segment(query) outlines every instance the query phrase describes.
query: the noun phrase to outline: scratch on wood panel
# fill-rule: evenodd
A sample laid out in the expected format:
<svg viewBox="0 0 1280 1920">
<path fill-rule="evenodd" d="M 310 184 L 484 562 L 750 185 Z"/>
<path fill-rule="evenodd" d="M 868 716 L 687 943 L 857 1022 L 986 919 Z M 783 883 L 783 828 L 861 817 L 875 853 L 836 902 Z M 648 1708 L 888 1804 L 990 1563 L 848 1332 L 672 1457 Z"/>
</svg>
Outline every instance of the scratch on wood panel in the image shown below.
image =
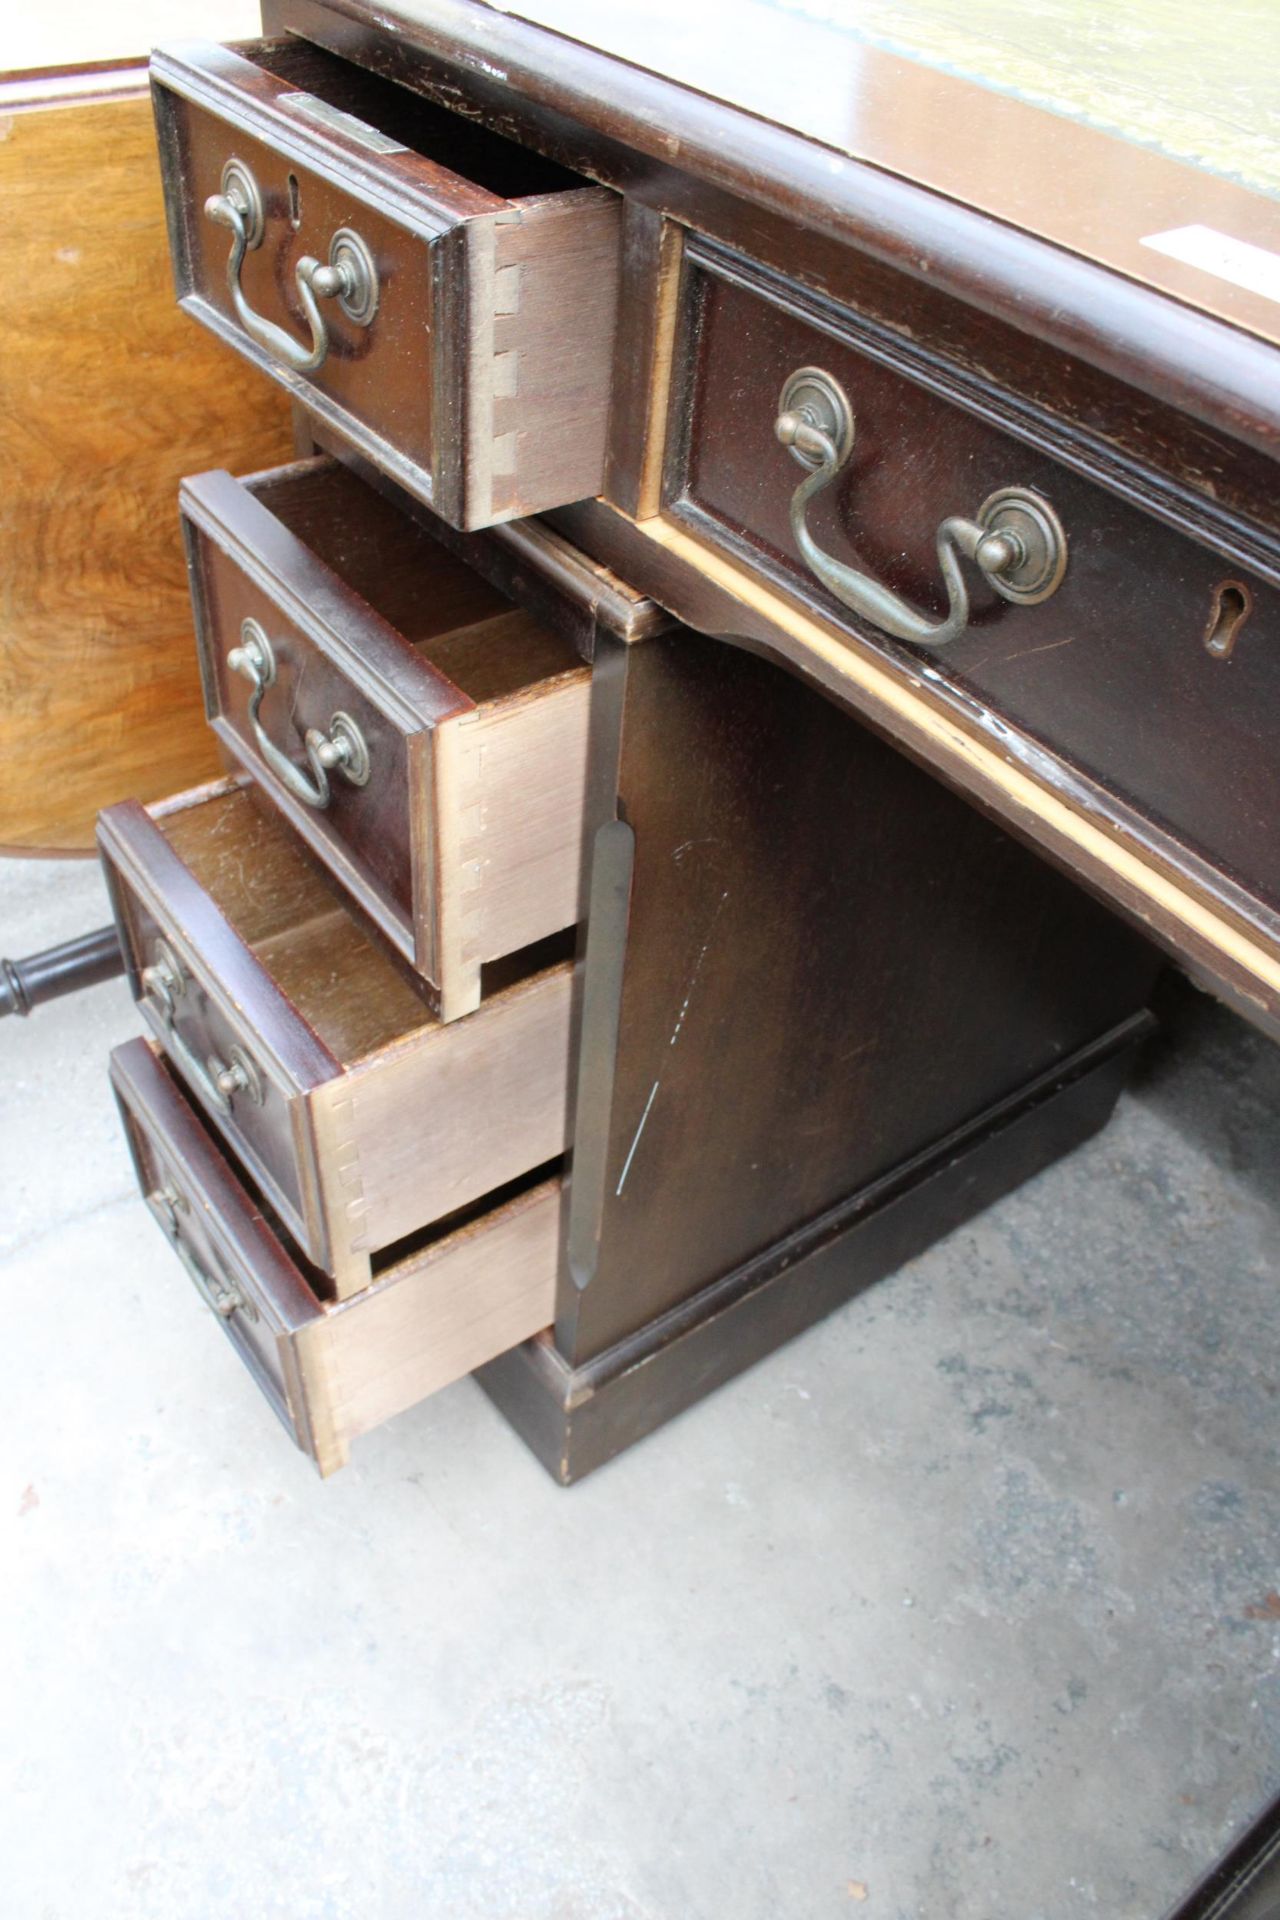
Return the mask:
<svg viewBox="0 0 1280 1920">
<path fill-rule="evenodd" d="M 638 1126 L 626 1158 L 614 1197 L 620 1197 L 631 1167 L 637 1148 L 659 1088 L 660 1081 L 655 1080 L 647 1100 Z"/>
<path fill-rule="evenodd" d="M 1022 649 L 997 659 L 981 661 L 972 664 L 968 670 L 971 674 L 981 670 L 989 665 L 999 667 L 1036 654 L 1054 650 L 1073 644 L 1076 636 L 1072 635 L 1055 642 L 1045 643 L 1039 646 Z"/>
<path fill-rule="evenodd" d="M 712 943 L 715 927 L 729 895 L 728 888 L 722 892 L 713 913 L 710 925 L 695 960 L 669 1041 L 669 1046 L 674 1048 L 683 1028 L 704 961 Z M 660 1084 L 660 1078 L 653 1084 L 624 1163 L 614 1197 L 620 1197 L 629 1174 L 642 1135 L 654 1103 Z"/>
<path fill-rule="evenodd" d="M 674 1047 L 684 1024 L 695 987 L 712 940 L 716 923 L 729 896 L 727 888 L 722 893 L 712 916 L 711 923 L 694 963 L 683 1002 L 680 1007 L 668 1045 Z"/>
<path fill-rule="evenodd" d="M 696 847 L 721 844 L 719 838 L 715 836 L 691 839 L 682 843 L 673 850 L 672 858 L 676 865 L 681 865 L 686 855 Z"/>
</svg>

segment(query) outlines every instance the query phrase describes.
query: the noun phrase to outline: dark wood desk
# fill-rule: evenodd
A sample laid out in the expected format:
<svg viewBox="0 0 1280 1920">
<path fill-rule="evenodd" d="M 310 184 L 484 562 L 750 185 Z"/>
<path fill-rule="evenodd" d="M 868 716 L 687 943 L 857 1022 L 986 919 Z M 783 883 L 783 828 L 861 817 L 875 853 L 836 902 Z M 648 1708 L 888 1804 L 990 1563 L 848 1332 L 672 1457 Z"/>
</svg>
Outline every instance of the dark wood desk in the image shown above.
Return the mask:
<svg viewBox="0 0 1280 1920">
<path fill-rule="evenodd" d="M 861 13 L 892 47 L 838 33 L 802 4 L 741 7 L 733 36 L 697 17 L 544 0 L 528 18 L 466 1 L 393 7 L 270 0 L 273 47 L 171 53 L 157 66 L 181 300 L 248 362 L 249 423 L 187 463 L 244 462 L 264 373 L 295 400 L 298 462 L 241 482 L 205 475 L 182 491 L 207 713 L 235 778 L 154 809 L 112 809 L 103 832 L 151 1041 L 121 1048 L 112 1072 L 151 1209 L 285 1425 L 328 1472 L 351 1439 L 471 1367 L 557 1478 L 573 1481 L 1098 1128 L 1149 1025 L 1156 944 L 1273 1032 L 1278 971 L 1270 731 L 1276 617 L 1274 153 L 1240 133 L 1268 98 L 1267 9 L 1216 42 L 1168 128 L 1130 83 L 1110 93 L 1105 20 L 1078 54 L 934 5 Z M 149 629 L 141 679 L 180 656 Z M 1221 52 L 1246 37 L 1258 56 L 1242 70 Z"/>
<path fill-rule="evenodd" d="M 1264 728 L 1275 668 L 1277 304 L 1264 289 L 1280 239 L 1273 155 L 1248 126 L 1265 124 L 1275 17 L 1246 8 L 1260 52 L 1236 109 L 1202 118 L 1199 165 L 1190 165 L 1188 112 L 1173 113 L 1172 153 L 1152 146 L 1150 98 L 1133 140 L 884 50 L 794 10 L 754 6 L 730 53 L 718 24 L 625 8 L 602 25 L 570 0 L 513 11 L 421 0 L 380 11 L 376 28 L 356 1 L 269 0 L 268 23 L 324 43 L 625 191 L 624 287 L 604 502 L 562 523 L 694 625 L 786 661 L 1111 900 L 1248 1016 L 1274 1029 L 1280 979 L 1271 759 Z M 1061 495 L 1071 560 L 1057 601 L 1010 612 L 989 595 L 971 634 L 935 656 L 886 639 L 819 588 L 786 528 L 796 468 L 772 439 L 781 380 L 801 358 L 836 372 L 852 395 L 861 446 L 817 513 L 822 540 L 934 617 L 939 609 L 934 534 L 946 513 L 972 513 L 995 479 Z M 1147 241 L 1204 226 L 1244 250 L 1194 266 Z M 1062 80 L 1075 55 L 1036 44 L 1022 66 Z M 1169 53 L 1184 108 L 1195 83 L 1186 45 Z M 1110 108 L 1122 125 L 1144 103 L 1121 86 Z"/>
<path fill-rule="evenodd" d="M 268 42 L 163 52 L 153 71 L 175 267 L 183 307 L 295 401 L 299 446 L 338 456 L 360 479 L 348 496 L 324 461 L 238 490 L 215 478 L 184 494 L 209 717 L 227 753 L 330 874 L 365 978 L 401 1045 L 419 993 L 444 1024 L 475 1013 L 486 967 L 572 918 L 582 788 L 579 968 L 567 1078 L 571 1153 L 553 1332 L 498 1360 L 486 1381 L 569 1479 L 1040 1161 L 1104 1112 L 1150 989 L 1153 942 L 1271 1032 L 1280 1015 L 1280 863 L 1271 821 L 1280 610 L 1275 155 L 1240 131 L 1269 84 L 1260 60 L 1228 113 L 1195 121 L 1177 45 L 1168 47 L 1167 127 L 1122 71 L 1099 93 L 1096 32 L 1087 125 L 1070 40 L 1027 48 L 966 15 L 946 27 L 949 72 L 917 56 L 942 27 L 924 3 L 902 16 L 895 49 L 823 24 L 801 6 L 750 5 L 730 46 L 714 22 L 624 7 L 599 27 L 574 0 L 503 10 L 472 0 L 266 0 Z M 379 1131 L 341 1121 L 278 1143 L 284 1207 L 325 1290 L 346 1294 L 427 1207 L 413 1194 L 403 1115 Z M 413 521 L 594 664 L 588 679 L 550 639 L 497 619 L 528 720 L 529 851 L 521 876 L 521 807 L 484 784 L 463 658 L 506 600 L 456 599 L 463 626 L 424 670 L 423 580 L 443 580 Z M 267 1085 L 237 1061 L 255 1037 L 296 1068 L 281 1098 L 344 1107 L 348 1057 L 283 1046 L 281 997 L 253 960 L 257 1033 L 240 990 L 216 980 L 240 1053 L 216 1058 L 234 1101 Z M 107 828 L 107 845 L 170 928 L 224 923 L 139 821 Z M 185 975 L 137 937 L 132 970 L 179 1067 L 195 1057 L 174 1022 Z M 303 622 L 275 668 L 261 619 Z M 375 957 L 381 941 L 407 971 L 407 1000 Z M 490 1186 L 520 1170 L 509 1140 Z M 313 768 L 289 764 L 291 729 Z M 358 1224 L 379 1191 L 381 1228 Z"/>
<path fill-rule="evenodd" d="M 1280 983 L 1269 710 L 1277 659 L 1274 330 L 1275 156 L 1242 134 L 1269 84 L 1261 61 L 1217 118 L 1194 113 L 1183 49 L 1169 42 L 1162 131 L 1132 73 L 1106 75 L 1105 38 L 1011 41 L 999 19 L 909 8 L 890 47 L 821 23 L 802 5 L 749 5 L 728 43 L 714 20 L 622 7 L 599 24 L 572 0 L 509 11 L 466 0 L 417 0 L 375 15 L 357 0 L 268 0 L 268 43 L 165 52 L 154 71 L 175 267 L 185 309 L 294 401 L 298 447 L 325 458 L 240 486 L 214 475 L 183 491 L 207 713 L 225 754 L 337 887 L 268 938 L 302 952 L 308 912 L 341 935 L 384 1026 L 329 1004 L 287 1015 L 248 901 L 173 870 L 164 826 L 122 819 L 105 833 L 120 883 L 135 985 L 185 1081 L 295 1238 L 302 1292 L 348 1297 L 438 1212 L 448 1181 L 414 1182 L 409 1110 L 349 1122 L 346 1086 L 377 1086 L 371 1035 L 405 1048 L 420 996 L 444 1024 L 473 1015 L 486 967 L 579 914 L 583 927 L 570 1021 L 565 980 L 540 987 L 564 1066 L 523 1129 L 483 1126 L 454 1199 L 545 1168 L 568 1112 L 561 1255 L 533 1292 L 555 1329 L 498 1357 L 483 1377 L 559 1476 L 570 1480 L 1011 1184 L 1103 1118 L 1143 1021 L 1158 945 L 1271 1031 Z M 487 785 L 471 740 L 476 636 L 494 619 L 522 715 L 526 788 Z M 284 648 L 274 692 L 244 654 L 248 618 Z M 1228 236 L 1213 256 L 1161 240 L 1187 226 Z M 208 969 L 209 1008 L 178 1009 L 188 967 Z M 497 1014 L 444 1036 L 468 1058 L 475 1033 L 510 1034 Z M 276 1106 L 254 1054 L 290 1063 Z M 209 1052 L 231 1092 L 214 1096 L 190 1062 Z M 440 544 L 497 590 L 461 586 Z M 208 800 L 213 813 L 252 838 L 244 809 Z M 945 27 L 947 72 L 921 55 Z M 511 602 L 559 636 L 537 640 Z"/>
<path fill-rule="evenodd" d="M 943 72 L 929 62 L 939 5 L 864 11 L 893 47 L 826 26 L 803 4 L 743 7 L 728 38 L 713 17 L 529 0 L 522 14 L 465 0 L 266 0 L 267 44 L 166 52 L 155 73 L 181 303 L 295 402 L 301 463 L 242 486 L 208 475 L 184 493 L 209 716 L 237 778 L 155 810 L 113 812 L 102 831 L 151 1036 L 118 1054 L 114 1076 L 151 1206 L 295 1438 L 329 1471 L 353 1437 L 469 1367 L 562 1482 L 583 1474 L 1080 1140 L 1104 1120 L 1140 1039 L 1161 948 L 1273 1035 L 1280 1024 L 1280 870 L 1272 821 L 1280 566 L 1275 480 L 1280 243 L 1274 153 L 1248 130 L 1271 107 L 1273 14 L 1239 3 L 1253 58 L 1212 72 L 1171 69 L 1172 120 L 1151 120 L 1150 91 L 1090 60 L 1025 33 L 1025 12 L 950 13 Z M 519 807 L 491 804 L 483 751 L 515 713 L 533 740 Z M 581 723 L 552 750 L 546 720 L 561 692 Z M 500 861 L 525 829 L 549 879 Z M 507 1013 L 552 1007 L 531 1053 Z M 537 937 L 566 933 L 578 908 L 577 967 Z M 581 802 L 582 835 L 554 831 Z"/>
<path fill-rule="evenodd" d="M 959 38 L 951 72 L 784 8 L 751 6 L 730 48 L 715 19 L 623 8 L 602 24 L 572 0 L 501 10 L 470 0 L 402 0 L 374 16 L 359 0 L 268 0 L 259 70 L 198 52 L 162 65 L 166 128 L 210 111 L 233 130 L 189 140 L 194 153 L 264 136 L 311 164 L 281 84 L 323 96 L 305 115 L 347 129 L 335 106 L 411 140 L 410 95 L 463 120 L 474 174 L 518 197 L 521 150 L 573 171 L 528 187 L 595 181 L 621 192 L 616 317 L 600 498 L 550 511 L 549 526 L 707 638 L 577 633 L 594 662 L 574 1140 L 554 1333 L 497 1361 L 484 1379 L 557 1472 L 569 1479 L 782 1336 L 1061 1144 L 1035 1076 L 1123 1031 L 1144 1000 L 1151 962 L 1105 913 L 1073 929 L 1074 895 L 1034 861 L 996 881 L 1020 840 L 1271 1032 L 1280 1008 L 1280 864 L 1271 827 L 1280 564 L 1275 488 L 1277 312 L 1266 277 L 1280 241 L 1271 157 L 1230 112 L 1192 128 L 1183 49 L 1171 47 L 1166 135 L 1123 72 L 1097 108 L 1085 125 L 1071 46 L 1006 51 L 995 89 L 965 71 L 1007 41 Z M 437 408 L 466 423 L 461 467 L 444 443 L 406 463 L 345 372 L 299 380 L 243 337 L 197 208 L 202 193 L 169 132 L 171 193 L 191 196 L 179 276 L 187 305 L 311 409 L 314 437 L 416 513 L 473 524 L 475 490 L 521 452 L 546 359 L 523 357 L 520 280 L 509 280 L 492 336 L 477 326 L 489 283 L 474 279 L 461 332 L 433 373 Z M 979 814 L 1014 839 L 988 842 L 987 979 L 970 992 L 949 957 L 963 920 L 932 907 L 929 859 L 962 871 Z M 1015 1093 L 1037 1114 L 1038 1149 L 944 1203 L 931 1152 L 955 1167 Z M 952 1062 L 946 1100 L 926 1111 L 901 1091 L 941 1047 Z M 1014 898 L 1054 921 L 1052 956 L 1020 959 Z M 457 222 L 493 204 L 416 174 Z M 576 415 L 547 408 L 538 430 L 557 462 Z M 915 1196 L 909 1233 L 877 1184 L 891 1172 Z M 869 972 L 854 936 L 872 910 L 886 940 Z M 824 1071 L 870 1045 L 886 1079 Z M 777 1124 L 808 1093 L 817 1143 Z M 1103 984 L 1088 1015 L 1062 997 L 1075 976 Z M 907 765 L 914 762 L 979 810 L 971 817 Z M 704 960 L 723 941 L 740 968 L 720 979 Z M 594 423 L 599 360 L 593 345 L 582 379 Z M 1186 228 L 1224 234 L 1226 252 L 1175 236 Z M 664 1026 L 680 1038 L 677 1062 L 655 1065 Z M 516 144 L 484 162 L 480 128 Z M 1035 1007 L 1037 1043 L 1019 1051 L 1019 1021 Z M 902 31 L 935 32 L 923 7 Z"/>
</svg>

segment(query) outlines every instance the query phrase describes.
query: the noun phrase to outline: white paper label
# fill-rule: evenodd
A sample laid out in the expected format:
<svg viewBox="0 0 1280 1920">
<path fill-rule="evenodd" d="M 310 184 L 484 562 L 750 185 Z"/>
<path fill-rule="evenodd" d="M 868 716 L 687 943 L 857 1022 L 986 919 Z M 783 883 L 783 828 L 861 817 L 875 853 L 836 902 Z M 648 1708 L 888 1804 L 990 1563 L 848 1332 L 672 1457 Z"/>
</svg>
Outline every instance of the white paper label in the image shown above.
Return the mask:
<svg viewBox="0 0 1280 1920">
<path fill-rule="evenodd" d="M 1202 225 L 1191 225 L 1143 238 L 1140 244 L 1273 301 L 1280 302 L 1280 254 L 1234 238 Z"/>
</svg>

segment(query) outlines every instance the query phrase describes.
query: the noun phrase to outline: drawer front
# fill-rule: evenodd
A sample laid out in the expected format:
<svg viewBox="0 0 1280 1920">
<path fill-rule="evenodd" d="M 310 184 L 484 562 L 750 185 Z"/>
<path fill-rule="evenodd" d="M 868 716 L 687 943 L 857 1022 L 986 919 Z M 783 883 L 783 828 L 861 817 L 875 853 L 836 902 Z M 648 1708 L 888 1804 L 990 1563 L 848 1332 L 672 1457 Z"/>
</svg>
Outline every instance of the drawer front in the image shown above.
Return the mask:
<svg viewBox="0 0 1280 1920">
<path fill-rule="evenodd" d="M 869 643 L 1038 739 L 1272 907 L 1280 904 L 1280 844 L 1271 822 L 1278 753 L 1269 721 L 1280 693 L 1280 599 L 1259 543 L 1239 567 L 1073 470 L 1040 443 L 1029 420 L 1022 438 L 994 419 L 1000 398 L 835 308 L 707 249 L 687 273 L 687 427 L 667 474 L 670 511 Z M 1057 519 L 1065 536 L 1065 568 L 1046 597 L 1011 601 L 965 556 L 957 566 L 970 603 L 967 622 L 942 644 L 892 631 L 902 609 L 923 625 L 942 622 L 950 605 L 940 566 L 939 531 L 951 516 L 973 521 L 984 504 L 1007 489 L 1031 495 Z M 803 515 L 819 564 L 803 553 L 793 521 L 793 498 L 806 473 L 777 431 L 784 386 L 798 370 L 816 368 L 839 383 L 853 414 L 852 450 L 831 483 L 812 494 Z M 823 556 L 861 577 L 852 588 L 856 612 L 822 575 Z"/>
<path fill-rule="evenodd" d="M 287 1340 L 292 1329 L 314 1315 L 317 1306 L 286 1259 L 279 1255 L 264 1221 L 235 1181 L 194 1114 L 146 1042 L 134 1040 L 112 1052 L 110 1073 L 140 1188 L 153 1215 L 203 1301 L 220 1324 L 275 1412 L 300 1445 L 306 1446 L 304 1405 Z"/>
<path fill-rule="evenodd" d="M 118 921 L 125 941 L 140 1007 L 151 1033 L 206 1111 L 297 1232 L 306 1234 L 305 1217 L 292 1110 L 296 1090 L 279 1082 L 267 1061 L 260 1034 L 237 1017 L 226 995 L 178 933 L 169 916 L 153 909 L 126 885 L 117 883 Z"/>
<path fill-rule="evenodd" d="M 285 1245 L 201 1124 L 174 1079 L 146 1042 L 132 1041 L 112 1055 L 111 1074 L 143 1194 L 185 1268 L 298 1445 L 328 1474 L 345 1462 L 351 1441 L 542 1330 L 553 1320 L 561 1192 L 556 1178 L 500 1199 L 414 1254 L 385 1267 L 366 1291 L 339 1305 L 324 1305 L 315 1294 L 315 1273 Z"/>
<path fill-rule="evenodd" d="M 305 147 L 286 136 L 265 138 L 224 111 L 174 101 L 182 123 L 182 176 L 177 190 L 170 173 L 168 191 L 181 190 L 184 202 L 180 297 L 212 329 L 271 374 L 336 416 L 357 423 L 382 440 L 393 418 L 395 446 L 409 463 L 429 474 L 432 462 L 432 334 L 431 255 L 423 238 L 395 220 L 341 170 L 341 153 L 334 153 L 334 178 L 306 164 Z M 246 251 L 236 276 L 246 307 L 302 350 L 317 338 L 303 307 L 298 278 L 298 262 L 310 258 L 327 264 L 334 235 L 353 234 L 373 258 L 377 277 L 376 311 L 362 325 L 333 297 L 316 302 L 327 346 L 322 364 L 302 374 L 287 365 L 285 341 L 247 329 L 228 282 L 233 236 L 204 212 L 207 202 L 223 193 L 225 169 L 234 161 L 250 176 L 261 197 L 261 241 Z M 244 74 L 246 96 L 254 81 Z"/>
<path fill-rule="evenodd" d="M 419 958 L 414 913 L 424 856 L 412 828 L 430 806 L 425 732 L 433 720 L 464 704 L 447 684 L 437 688 L 423 662 L 231 476 L 215 473 L 183 484 L 181 504 L 188 550 L 206 713 L 216 733 L 406 958 Z M 345 756 L 329 767 L 316 759 L 337 747 Z"/>
<path fill-rule="evenodd" d="M 337 1075 L 339 1065 L 304 1024 L 142 807 L 125 802 L 100 816 L 99 844 L 132 987 L 150 1030 L 199 1104 L 300 1239 L 314 1238 L 314 1177 L 299 1102 L 306 1090 Z M 227 835 L 219 856 L 245 876 L 246 892 L 270 903 L 272 914 L 303 918 L 313 907 L 315 883 L 304 873 L 297 899 L 290 899 L 291 871 L 271 858 L 274 824 L 247 809 L 250 830 Z M 225 781 L 198 791 L 210 809 L 232 791 Z"/>
<path fill-rule="evenodd" d="M 387 472 L 459 527 L 482 526 L 596 492 L 602 475 L 616 296 L 620 212 L 616 198 L 317 49 L 282 40 L 230 49 L 201 44 L 153 56 L 152 79 L 179 300 L 185 309 L 274 378 Z M 449 164 L 453 153 L 500 186 L 496 193 Z"/>
<path fill-rule="evenodd" d="M 295 619 L 281 604 L 281 596 L 246 576 L 226 555 L 204 547 L 198 558 L 209 617 L 199 630 L 201 665 L 217 732 L 234 734 L 237 758 L 263 787 L 288 799 L 290 816 L 302 816 L 325 847 L 327 864 L 339 874 L 353 870 L 368 877 L 372 898 L 387 901 L 387 931 L 399 934 L 395 944 L 411 952 L 414 867 L 410 821 L 413 807 L 425 805 L 425 771 L 419 754 L 411 759 L 410 734 L 402 720 L 383 703 L 309 631 L 304 615 Z M 252 716 L 255 682 L 234 668 L 233 657 L 266 641 L 270 681 Z M 335 749 L 343 756 L 335 765 L 323 764 Z"/>
<path fill-rule="evenodd" d="M 351 914 L 270 810 L 232 782 L 219 782 L 150 811 L 126 802 L 101 816 L 100 836 L 133 986 L 156 1040 L 194 1099 L 326 1280 L 322 1290 L 341 1299 L 365 1289 L 383 1251 L 560 1157 L 566 1144 L 573 969 L 569 959 L 539 949 L 536 972 L 517 963 L 469 1017 L 447 1023 Z"/>
</svg>

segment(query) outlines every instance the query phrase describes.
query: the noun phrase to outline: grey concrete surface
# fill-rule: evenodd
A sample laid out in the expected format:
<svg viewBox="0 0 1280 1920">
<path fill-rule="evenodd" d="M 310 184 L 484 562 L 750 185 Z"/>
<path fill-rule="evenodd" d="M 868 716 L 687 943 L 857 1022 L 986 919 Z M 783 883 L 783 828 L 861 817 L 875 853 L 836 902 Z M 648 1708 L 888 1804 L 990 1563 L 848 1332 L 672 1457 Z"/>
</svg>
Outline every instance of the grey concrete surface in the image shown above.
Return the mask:
<svg viewBox="0 0 1280 1920">
<path fill-rule="evenodd" d="M 974 1224 L 574 1491 L 556 1490 L 469 1381 L 356 1444 L 351 1466 L 325 1485 L 291 1449 L 133 1195 L 102 1072 L 107 1045 L 136 1028 L 120 984 L 0 1028 L 4 1075 L 3 1578 L 0 1582 L 0 1916 L 16 1920 L 811 1920 L 865 1913 L 869 1920 L 1154 1920 L 1280 1777 L 1280 1482 L 1276 1463 L 1280 1055 L 1208 1003 L 1191 997 L 1106 1133 Z M 16 953 L 95 922 L 102 902 L 92 870 L 0 865 L 0 942 Z"/>
</svg>

